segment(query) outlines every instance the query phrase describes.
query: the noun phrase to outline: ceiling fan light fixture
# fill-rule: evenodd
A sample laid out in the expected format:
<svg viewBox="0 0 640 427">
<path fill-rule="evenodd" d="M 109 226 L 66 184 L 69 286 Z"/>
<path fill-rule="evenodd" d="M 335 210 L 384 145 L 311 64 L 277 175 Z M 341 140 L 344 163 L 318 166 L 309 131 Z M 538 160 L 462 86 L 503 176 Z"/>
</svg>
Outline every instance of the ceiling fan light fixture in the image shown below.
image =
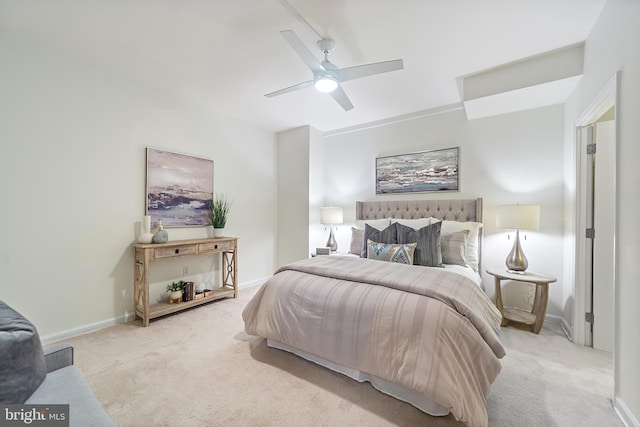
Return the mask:
<svg viewBox="0 0 640 427">
<path fill-rule="evenodd" d="M 315 80 L 314 85 L 317 91 L 324 93 L 329 93 L 335 90 L 338 86 L 337 80 L 333 77 L 329 75 L 324 75 L 319 77 Z"/>
</svg>

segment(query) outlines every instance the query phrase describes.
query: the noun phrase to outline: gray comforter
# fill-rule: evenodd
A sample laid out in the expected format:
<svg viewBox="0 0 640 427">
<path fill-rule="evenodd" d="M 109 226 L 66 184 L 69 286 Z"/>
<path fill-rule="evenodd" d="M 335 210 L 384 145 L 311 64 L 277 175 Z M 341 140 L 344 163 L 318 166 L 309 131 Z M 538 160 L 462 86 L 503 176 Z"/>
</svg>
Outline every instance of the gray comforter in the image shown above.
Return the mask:
<svg viewBox="0 0 640 427">
<path fill-rule="evenodd" d="M 485 393 L 502 368 L 499 359 L 506 355 L 499 338 L 501 315 L 483 291 L 467 277 L 438 268 L 422 267 L 350 257 L 322 256 L 286 265 L 278 270 L 263 286 L 243 311 L 246 333 L 282 342 L 297 349 L 319 356 L 332 362 L 392 381 L 419 392 L 451 411 L 456 418 L 470 426 L 488 426 L 488 418 L 485 405 Z"/>
</svg>

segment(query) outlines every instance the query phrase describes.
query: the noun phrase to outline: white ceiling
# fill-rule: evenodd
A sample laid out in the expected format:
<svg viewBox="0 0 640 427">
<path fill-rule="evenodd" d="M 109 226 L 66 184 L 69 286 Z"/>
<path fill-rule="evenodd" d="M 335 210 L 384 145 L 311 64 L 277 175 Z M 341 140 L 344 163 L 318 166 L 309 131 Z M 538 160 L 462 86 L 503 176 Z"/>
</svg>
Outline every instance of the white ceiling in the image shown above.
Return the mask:
<svg viewBox="0 0 640 427">
<path fill-rule="evenodd" d="M 26 0 L 0 2 L 0 31 L 14 31 L 65 55 L 90 62 L 119 75 L 146 85 L 206 111 L 220 112 L 272 131 L 280 131 L 308 124 L 324 132 L 460 104 L 462 100 L 458 82 L 461 77 L 586 40 L 606 0 L 329 0 L 289 0 L 290 4 L 321 34 L 333 38 L 338 45 L 330 58 L 339 68 L 395 59 L 404 59 L 404 70 L 369 77 L 344 83 L 343 87 L 356 108 L 346 113 L 330 96 L 310 88 L 268 99 L 264 94 L 311 79 L 311 72 L 280 35 L 279 30 L 292 29 L 320 60 L 321 56 L 315 45 L 318 37 L 278 0 Z"/>
</svg>

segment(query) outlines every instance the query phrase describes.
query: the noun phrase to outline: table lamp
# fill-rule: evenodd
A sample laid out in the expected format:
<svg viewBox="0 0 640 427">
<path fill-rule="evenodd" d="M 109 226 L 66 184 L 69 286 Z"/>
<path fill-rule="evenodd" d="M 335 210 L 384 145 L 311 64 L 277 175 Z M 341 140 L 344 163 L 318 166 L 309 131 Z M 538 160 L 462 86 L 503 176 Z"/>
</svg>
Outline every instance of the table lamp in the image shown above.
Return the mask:
<svg viewBox="0 0 640 427">
<path fill-rule="evenodd" d="M 500 205 L 496 207 L 496 227 L 501 228 L 516 229 L 516 235 L 513 247 L 506 259 L 506 265 L 510 273 L 524 274 L 528 266 L 528 261 L 522 250 L 519 237 L 519 230 L 537 230 L 539 227 L 539 221 L 540 209 L 539 205 L 517 205 Z"/>
<path fill-rule="evenodd" d="M 326 246 L 330 248 L 333 253 L 337 250 L 337 243 L 334 237 L 333 230 L 333 225 L 343 223 L 343 209 L 340 207 L 321 207 L 321 224 L 329 225 L 330 231 L 329 237 Z"/>
</svg>

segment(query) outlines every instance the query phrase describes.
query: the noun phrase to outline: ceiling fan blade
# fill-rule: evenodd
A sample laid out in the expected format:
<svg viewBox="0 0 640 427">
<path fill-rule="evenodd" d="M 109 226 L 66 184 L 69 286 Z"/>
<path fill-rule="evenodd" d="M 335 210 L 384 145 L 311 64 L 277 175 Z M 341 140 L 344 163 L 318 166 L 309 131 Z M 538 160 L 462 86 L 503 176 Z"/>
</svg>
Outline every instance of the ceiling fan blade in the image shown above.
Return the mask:
<svg viewBox="0 0 640 427">
<path fill-rule="evenodd" d="M 324 72 L 325 68 L 321 64 L 316 58 L 306 47 L 293 31 L 289 30 L 284 30 L 280 32 L 283 37 L 290 45 L 293 49 L 313 72 L 316 73 Z"/>
<path fill-rule="evenodd" d="M 284 94 L 291 92 L 308 87 L 313 86 L 314 82 L 315 81 L 312 80 L 301 83 L 273 92 L 263 95 L 266 97 L 272 97 Z"/>
<path fill-rule="evenodd" d="M 345 111 L 348 111 L 354 108 L 354 107 L 341 86 L 339 84 L 336 89 L 330 93 L 333 98 L 342 106 Z"/>
<path fill-rule="evenodd" d="M 345 68 L 336 70 L 339 80 L 342 82 L 372 75 L 394 71 L 403 69 L 403 59 L 394 60 L 375 63 Z"/>
</svg>

